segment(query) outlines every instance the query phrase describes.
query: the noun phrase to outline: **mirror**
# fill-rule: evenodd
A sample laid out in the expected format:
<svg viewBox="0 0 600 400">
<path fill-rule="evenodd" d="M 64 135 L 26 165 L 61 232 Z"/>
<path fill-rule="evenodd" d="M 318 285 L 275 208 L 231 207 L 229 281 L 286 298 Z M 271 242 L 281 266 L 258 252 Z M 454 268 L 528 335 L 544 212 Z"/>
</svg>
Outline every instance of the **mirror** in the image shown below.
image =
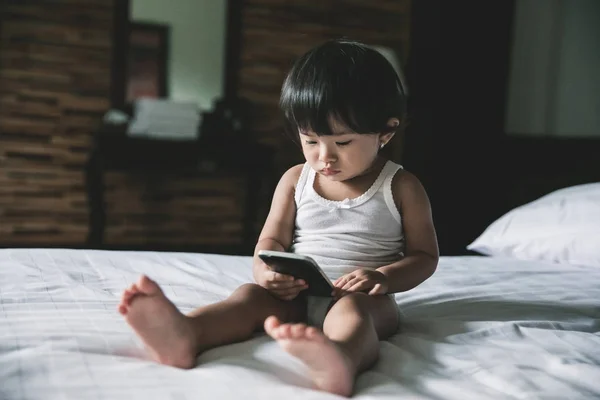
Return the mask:
<svg viewBox="0 0 600 400">
<path fill-rule="evenodd" d="M 170 3 L 163 0 L 130 0 L 130 20 L 134 29 L 141 30 L 144 26 L 147 37 L 153 31 L 155 36 L 160 36 L 160 29 L 168 31 L 165 47 L 164 85 L 165 87 L 164 96 L 170 100 L 195 103 L 203 110 L 210 110 L 215 102 L 224 95 L 224 85 L 226 54 L 227 16 L 228 0 L 179 0 L 175 3 Z M 158 78 L 150 79 L 146 73 L 145 87 L 149 86 L 152 93 L 156 93 Z M 128 96 L 129 101 L 136 96 Z M 130 95 L 136 91 L 127 91 Z M 153 56 L 145 53 L 148 58 Z M 145 64 L 152 64 L 146 60 Z M 162 72 L 158 66 L 158 73 Z M 155 54 L 158 58 L 161 54 Z"/>
</svg>

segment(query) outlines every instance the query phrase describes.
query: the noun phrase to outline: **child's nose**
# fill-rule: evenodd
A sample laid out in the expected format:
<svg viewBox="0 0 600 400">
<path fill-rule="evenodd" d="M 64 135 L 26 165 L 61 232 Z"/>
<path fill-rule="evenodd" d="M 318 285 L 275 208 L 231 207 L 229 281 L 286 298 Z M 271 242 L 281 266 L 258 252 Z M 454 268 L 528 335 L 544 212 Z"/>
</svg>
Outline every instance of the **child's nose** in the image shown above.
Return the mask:
<svg viewBox="0 0 600 400">
<path fill-rule="evenodd" d="M 328 146 L 323 144 L 320 148 L 319 159 L 322 162 L 327 163 L 335 161 L 337 158 L 335 151 Z"/>
</svg>

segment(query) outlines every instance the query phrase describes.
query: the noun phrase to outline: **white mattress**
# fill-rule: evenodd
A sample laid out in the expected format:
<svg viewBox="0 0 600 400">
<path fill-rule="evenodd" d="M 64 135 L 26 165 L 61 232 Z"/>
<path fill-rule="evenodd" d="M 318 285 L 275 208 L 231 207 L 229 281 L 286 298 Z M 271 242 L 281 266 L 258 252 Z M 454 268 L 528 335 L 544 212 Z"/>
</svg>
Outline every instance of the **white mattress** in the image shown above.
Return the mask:
<svg viewBox="0 0 600 400">
<path fill-rule="evenodd" d="M 217 399 L 327 399 L 337 397 L 313 390 L 303 365 L 281 350 L 276 343 L 261 334 L 249 341 L 208 351 L 199 357 L 196 369 L 182 370 L 163 366 L 145 359 L 142 345 L 115 309 L 122 290 L 143 272 L 158 281 L 182 312 L 224 298 L 238 285 L 251 281 L 251 259 L 244 257 L 174 253 L 112 252 L 74 250 L 6 249 L 0 251 L 0 399 Z M 420 287 L 395 297 L 405 315 L 401 332 L 381 344 L 381 358 L 374 368 L 358 377 L 356 399 L 580 399 L 600 398 L 600 269 L 477 257 L 443 257 L 435 275 Z"/>
</svg>

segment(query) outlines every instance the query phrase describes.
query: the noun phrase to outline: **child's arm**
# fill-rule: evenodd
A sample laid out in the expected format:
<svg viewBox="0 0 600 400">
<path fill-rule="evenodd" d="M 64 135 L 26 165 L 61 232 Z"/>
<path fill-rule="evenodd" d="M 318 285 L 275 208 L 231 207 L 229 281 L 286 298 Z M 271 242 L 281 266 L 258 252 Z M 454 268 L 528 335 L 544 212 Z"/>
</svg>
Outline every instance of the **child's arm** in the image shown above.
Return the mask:
<svg viewBox="0 0 600 400">
<path fill-rule="evenodd" d="M 387 283 L 387 292 L 392 293 L 406 291 L 418 286 L 432 275 L 437 267 L 439 252 L 429 199 L 420 181 L 412 173 L 402 171 L 394 177 L 392 188 L 396 205 L 402 216 L 403 228 L 406 242 L 404 258 L 392 264 L 378 268 L 378 271 L 385 275 Z"/>
<path fill-rule="evenodd" d="M 289 169 L 281 178 L 275 190 L 270 210 L 256 245 L 254 255 L 253 275 L 256 282 L 260 285 L 268 289 L 277 296 L 287 300 L 295 298 L 300 291 L 306 287 L 302 282 L 291 277 L 276 273 L 269 268 L 257 255 L 260 250 L 266 250 L 287 251 L 292 244 L 295 222 L 296 208 L 294 198 L 295 188 L 302 170 L 303 165 L 298 165 Z"/>
</svg>

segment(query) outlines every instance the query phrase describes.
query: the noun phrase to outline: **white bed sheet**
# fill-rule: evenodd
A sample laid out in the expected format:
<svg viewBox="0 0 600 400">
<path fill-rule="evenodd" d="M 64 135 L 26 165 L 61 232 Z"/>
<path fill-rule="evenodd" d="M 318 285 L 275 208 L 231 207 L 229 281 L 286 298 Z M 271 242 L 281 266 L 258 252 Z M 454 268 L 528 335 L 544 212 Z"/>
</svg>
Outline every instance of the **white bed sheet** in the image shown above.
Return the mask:
<svg viewBox="0 0 600 400">
<path fill-rule="evenodd" d="M 166 367 L 145 359 L 142 345 L 116 310 L 121 291 L 143 273 L 157 280 L 182 312 L 225 298 L 240 284 L 251 281 L 251 258 L 203 254 L 95 251 L 60 249 L 0 249 L 0 399 L 226 399 L 332 399 L 338 397 L 314 390 L 303 366 L 263 334 L 248 341 L 211 350 L 198 357 L 198 366 L 190 371 Z M 594 268 L 479 257 L 442 257 L 436 274 L 422 286 L 395 297 L 405 315 L 402 330 L 382 345 L 379 363 L 358 378 L 355 399 L 600 399 L 600 269 Z"/>
</svg>

